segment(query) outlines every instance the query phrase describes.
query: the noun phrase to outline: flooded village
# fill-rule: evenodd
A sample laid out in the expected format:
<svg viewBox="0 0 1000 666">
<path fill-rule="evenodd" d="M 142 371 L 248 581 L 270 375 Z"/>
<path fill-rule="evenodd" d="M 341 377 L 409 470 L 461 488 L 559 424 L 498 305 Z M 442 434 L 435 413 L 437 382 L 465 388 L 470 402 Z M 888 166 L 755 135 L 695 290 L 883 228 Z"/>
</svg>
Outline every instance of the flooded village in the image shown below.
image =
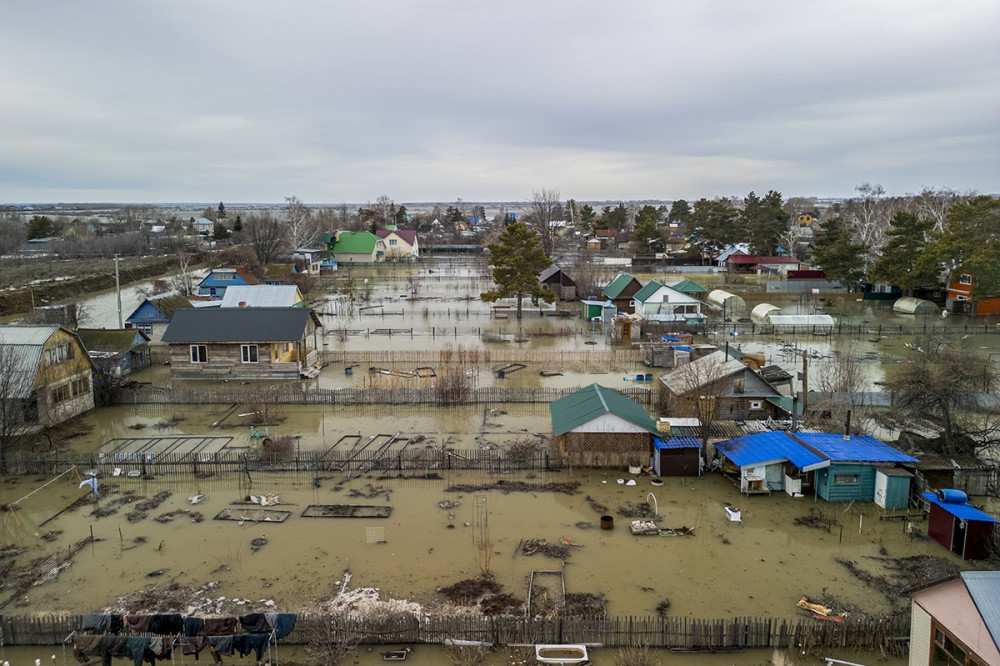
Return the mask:
<svg viewBox="0 0 1000 666">
<path fill-rule="evenodd" d="M 155 275 L 80 299 L 87 325 L 36 324 L 32 331 L 9 325 L 0 346 L 36 345 L 41 368 L 77 362 L 93 379 L 73 379 L 54 407 L 93 401 L 69 419 L 54 408 L 43 435 L 22 433 L 31 446 L 4 448 L 1 652 L 14 666 L 41 655 L 58 663 L 102 658 L 92 635 L 172 637 L 175 664 L 238 635 L 270 637 L 221 656 L 224 662 L 521 664 L 547 662 L 536 646 L 587 646 L 590 663 L 807 664 L 829 659 L 900 666 L 912 652 L 915 596 L 996 569 L 997 472 L 988 446 L 978 456 L 935 450 L 941 431 L 932 419 L 901 419 L 886 388 L 893 370 L 958 348 L 985 383 L 975 394 L 989 397 L 1000 332 L 991 316 L 955 316 L 925 298 L 911 311 L 835 286 L 794 263 L 745 253 L 698 265 L 622 261 L 614 252 L 573 255 L 538 278 L 558 292 L 552 304 L 481 299 L 495 284 L 483 251 L 426 254 L 390 262 L 351 259 L 357 240 L 332 236 L 328 250 L 295 255 L 310 281 L 268 284 L 216 253 L 187 268 L 191 294 L 158 289 L 177 274 Z M 193 628 L 230 619 L 216 636 Z M 182 621 L 160 635 L 145 623 Z"/>
</svg>

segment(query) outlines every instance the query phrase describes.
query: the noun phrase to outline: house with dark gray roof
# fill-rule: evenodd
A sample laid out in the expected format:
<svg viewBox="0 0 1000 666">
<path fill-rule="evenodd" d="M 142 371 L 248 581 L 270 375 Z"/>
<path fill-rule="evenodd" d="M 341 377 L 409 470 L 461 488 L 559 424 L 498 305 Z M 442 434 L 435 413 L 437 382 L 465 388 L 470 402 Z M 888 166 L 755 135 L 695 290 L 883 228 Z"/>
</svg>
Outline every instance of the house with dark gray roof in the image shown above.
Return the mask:
<svg viewBox="0 0 1000 666">
<path fill-rule="evenodd" d="M 163 342 L 168 344 L 172 377 L 187 379 L 287 379 L 318 376 L 320 369 L 318 354 L 318 330 L 322 325 L 312 309 L 295 307 L 279 308 L 258 308 L 194 309 L 177 311 L 163 336 Z"/>
</svg>

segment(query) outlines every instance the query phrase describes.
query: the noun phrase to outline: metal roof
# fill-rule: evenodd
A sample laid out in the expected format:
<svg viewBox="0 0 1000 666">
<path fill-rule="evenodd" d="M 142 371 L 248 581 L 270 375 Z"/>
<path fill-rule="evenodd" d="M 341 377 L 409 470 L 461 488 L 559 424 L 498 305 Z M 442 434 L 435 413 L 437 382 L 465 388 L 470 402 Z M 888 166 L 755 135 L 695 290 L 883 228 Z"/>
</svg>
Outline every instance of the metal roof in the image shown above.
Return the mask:
<svg viewBox="0 0 1000 666">
<path fill-rule="evenodd" d="M 667 285 L 677 291 L 688 294 L 701 293 L 707 293 L 708 289 L 689 279 L 680 280 L 682 281 Z"/>
<path fill-rule="evenodd" d="M 643 406 L 606 387 L 595 383 L 550 403 L 550 411 L 554 435 L 561 435 L 604 415 L 610 413 L 652 433 L 657 433 L 656 424 Z"/>
<path fill-rule="evenodd" d="M 654 448 L 658 450 L 669 449 L 678 449 L 701 448 L 701 441 L 696 437 L 683 436 L 679 437 L 671 437 L 665 440 L 659 437 L 653 437 Z"/>
<path fill-rule="evenodd" d="M 277 342 L 297 342 L 303 337 L 310 318 L 319 323 L 309 308 L 257 308 L 193 309 L 177 310 L 163 335 L 162 341 L 166 343 L 188 343 L 201 342 L 205 343 L 252 342 L 256 343 Z"/>
<path fill-rule="evenodd" d="M 712 353 L 685 364 L 678 366 L 669 372 L 661 376 L 661 380 L 675 395 L 683 395 L 701 387 L 738 373 L 742 373 L 748 369 L 740 360 L 731 359 L 727 360 L 724 354 Z"/>
<path fill-rule="evenodd" d="M 34 326 L 8 325 L 10 326 L 0 326 L 0 345 L 44 345 L 47 340 L 60 328 L 56 325 Z"/>
<path fill-rule="evenodd" d="M 124 354 L 135 347 L 149 342 L 149 337 L 137 329 L 78 329 L 77 334 L 88 353 L 97 352 L 113 352 L 119 355 Z M 135 342 L 138 336 L 140 342 Z"/>
<path fill-rule="evenodd" d="M 1000 647 L 1000 571 L 963 571 L 960 575 L 982 618 L 996 646 Z"/>
<path fill-rule="evenodd" d="M 293 306 L 302 301 L 297 285 L 234 285 L 227 288 L 222 298 L 220 307 L 225 308 L 240 307 L 240 303 L 245 303 L 247 307 L 288 307 Z"/>
<path fill-rule="evenodd" d="M 858 435 L 853 435 L 845 441 L 843 434 L 797 432 L 794 436 L 826 457 L 835 462 L 898 462 L 915 463 L 919 460 L 904 453 L 873 437 Z"/>
<path fill-rule="evenodd" d="M 370 254 L 374 252 L 381 239 L 376 235 L 366 231 L 340 231 L 337 236 L 337 240 L 332 250 L 336 254 Z"/>
<path fill-rule="evenodd" d="M 804 472 L 828 466 L 828 461 L 821 456 L 798 443 L 782 430 L 768 432 L 746 435 L 715 444 L 717 450 L 736 465 L 741 467 L 770 461 L 787 460 Z"/>
<path fill-rule="evenodd" d="M 626 273 L 622 273 L 617 276 L 602 290 L 602 294 L 611 299 L 617 298 L 625 288 L 634 280 L 637 280 L 630 274 Z"/>
<path fill-rule="evenodd" d="M 836 324 L 832 316 L 827 314 L 769 314 L 766 319 L 771 325 L 778 326 L 826 326 L 831 327 Z"/>
<path fill-rule="evenodd" d="M 961 520 L 970 520 L 984 522 L 1000 522 L 988 514 L 976 508 L 967 502 L 963 503 L 943 502 L 939 499 L 937 493 L 926 492 L 921 495 L 931 503 L 940 507 L 950 514 Z"/>
</svg>

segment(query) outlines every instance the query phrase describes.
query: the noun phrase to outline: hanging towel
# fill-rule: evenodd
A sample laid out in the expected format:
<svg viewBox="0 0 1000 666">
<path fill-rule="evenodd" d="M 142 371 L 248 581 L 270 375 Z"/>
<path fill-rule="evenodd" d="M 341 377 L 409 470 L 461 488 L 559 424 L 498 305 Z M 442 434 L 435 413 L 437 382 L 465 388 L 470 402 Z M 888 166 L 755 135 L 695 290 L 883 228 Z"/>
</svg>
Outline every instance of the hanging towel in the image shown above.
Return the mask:
<svg viewBox="0 0 1000 666">
<path fill-rule="evenodd" d="M 219 654 L 228 656 L 233 654 L 234 650 L 233 641 L 233 635 L 228 636 L 209 636 L 209 643 L 213 650 Z"/>
<path fill-rule="evenodd" d="M 147 626 L 147 632 L 152 633 L 166 635 L 182 633 L 184 629 L 183 617 L 179 614 L 155 614 L 150 615 Z"/>
<path fill-rule="evenodd" d="M 278 641 L 284 639 L 295 627 L 297 616 L 292 613 L 278 613 L 271 626 L 275 633 L 275 637 Z"/>
<path fill-rule="evenodd" d="M 142 633 L 146 631 L 149 617 L 148 614 L 132 614 L 124 616 L 124 623 L 126 628 L 133 633 Z"/>
<path fill-rule="evenodd" d="M 224 617 L 202 618 L 202 632 L 208 636 L 225 635 L 233 633 L 238 621 L 236 616 Z"/>
<path fill-rule="evenodd" d="M 269 633 L 271 629 L 264 614 L 260 613 L 252 613 L 240 617 L 239 620 L 241 624 L 246 632 L 252 634 Z"/>
<path fill-rule="evenodd" d="M 126 638 L 125 656 L 131 658 L 136 666 L 142 666 L 144 659 L 146 650 L 150 643 L 150 638 L 145 636 L 137 636 Z"/>
<path fill-rule="evenodd" d="M 202 624 L 201 618 L 197 617 L 186 617 L 184 620 L 184 635 L 189 637 L 193 636 L 197 636 L 200 632 Z"/>
</svg>

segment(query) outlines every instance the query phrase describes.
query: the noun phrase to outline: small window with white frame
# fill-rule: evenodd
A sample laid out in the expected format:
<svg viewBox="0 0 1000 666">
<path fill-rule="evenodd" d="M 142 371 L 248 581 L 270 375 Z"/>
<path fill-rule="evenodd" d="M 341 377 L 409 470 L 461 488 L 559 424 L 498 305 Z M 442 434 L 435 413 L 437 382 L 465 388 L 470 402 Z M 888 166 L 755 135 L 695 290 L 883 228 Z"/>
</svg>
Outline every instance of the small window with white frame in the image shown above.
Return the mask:
<svg viewBox="0 0 1000 666">
<path fill-rule="evenodd" d="M 763 404 L 762 401 L 750 401 L 750 409 L 753 410 L 759 410 L 763 408 Z"/>
<path fill-rule="evenodd" d="M 254 344 L 245 344 L 241 346 L 241 357 L 243 363 L 259 363 L 258 350 L 258 345 Z"/>
<path fill-rule="evenodd" d="M 959 283 L 965 285 L 972 285 L 972 275 L 962 273 L 959 277 Z"/>
<path fill-rule="evenodd" d="M 207 363 L 207 345 L 190 345 L 190 357 L 191 363 L 198 364 Z"/>
</svg>

